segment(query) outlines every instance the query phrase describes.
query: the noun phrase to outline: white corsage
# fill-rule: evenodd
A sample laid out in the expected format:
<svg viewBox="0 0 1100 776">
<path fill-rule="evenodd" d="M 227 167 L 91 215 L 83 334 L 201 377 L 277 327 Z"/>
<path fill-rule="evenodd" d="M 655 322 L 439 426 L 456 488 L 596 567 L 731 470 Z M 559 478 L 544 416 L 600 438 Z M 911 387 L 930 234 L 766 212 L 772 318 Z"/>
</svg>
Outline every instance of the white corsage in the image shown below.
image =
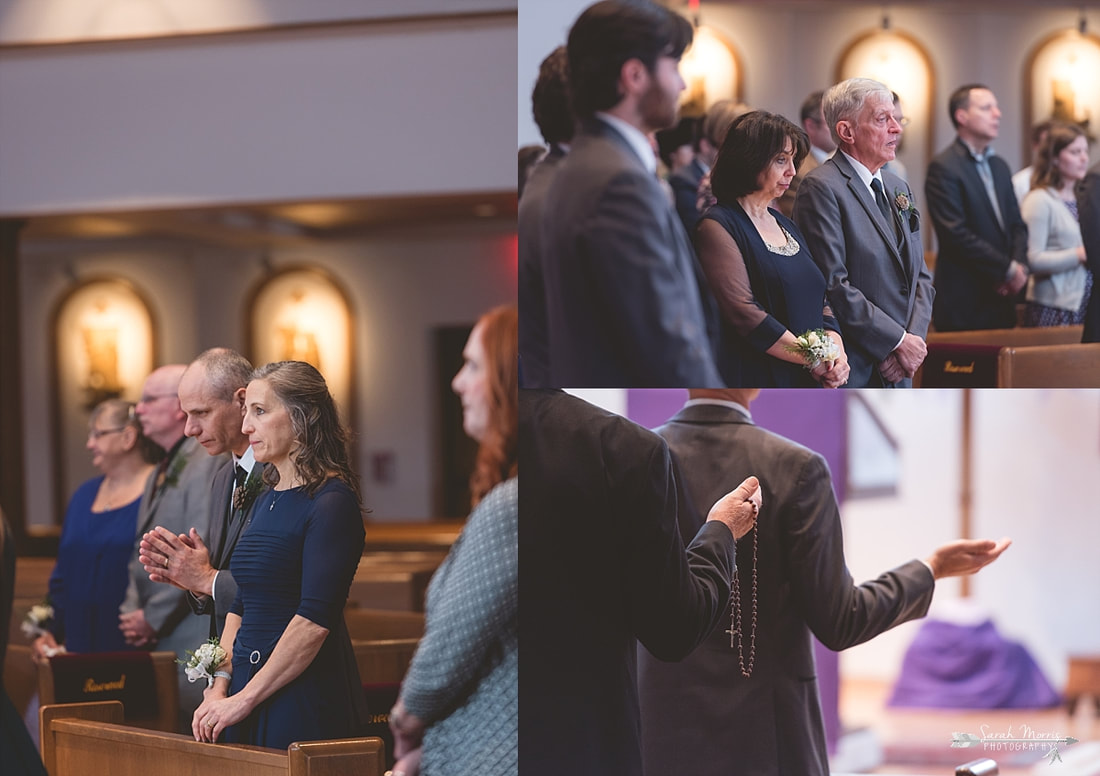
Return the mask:
<svg viewBox="0 0 1100 776">
<path fill-rule="evenodd" d="M 34 605 L 29 609 L 20 625 L 22 631 L 27 638 L 32 640 L 51 633 L 48 626 L 52 623 L 55 615 L 54 609 L 47 598 L 43 603 Z M 46 657 L 52 657 L 56 655 L 65 653 L 66 649 L 62 644 L 54 648 L 48 648 L 44 650 Z"/>
<path fill-rule="evenodd" d="M 189 682 L 194 682 L 201 678 L 206 678 L 208 687 L 213 685 L 215 669 L 225 660 L 227 653 L 220 645 L 218 637 L 213 637 L 198 647 L 196 651 L 184 650 L 191 657 L 187 660 L 177 659 L 177 663 L 183 666 Z"/>
<path fill-rule="evenodd" d="M 816 368 L 823 362 L 836 360 L 840 354 L 839 348 L 832 338 L 828 336 L 824 329 L 816 329 L 804 333 L 795 337 L 795 343 L 785 347 L 790 352 L 800 355 L 805 362 L 808 369 L 812 370 Z"/>
</svg>

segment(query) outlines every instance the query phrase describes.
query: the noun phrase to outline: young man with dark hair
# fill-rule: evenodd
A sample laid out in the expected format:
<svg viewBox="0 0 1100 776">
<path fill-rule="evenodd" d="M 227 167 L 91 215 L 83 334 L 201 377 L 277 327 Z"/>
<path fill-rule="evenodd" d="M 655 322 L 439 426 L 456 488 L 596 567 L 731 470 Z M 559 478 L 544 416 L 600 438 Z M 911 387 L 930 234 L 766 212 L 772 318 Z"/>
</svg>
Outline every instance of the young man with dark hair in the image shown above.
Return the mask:
<svg viewBox="0 0 1100 776">
<path fill-rule="evenodd" d="M 549 366 L 548 386 L 720 386 L 708 337 L 693 253 L 681 223 L 656 178 L 656 160 L 646 135 L 675 124 L 683 82 L 678 70 L 679 58 L 693 37 L 688 21 L 649 0 L 605 0 L 584 10 L 568 36 L 569 82 L 579 129 L 545 196 L 539 238 L 546 289 Z"/>
</svg>

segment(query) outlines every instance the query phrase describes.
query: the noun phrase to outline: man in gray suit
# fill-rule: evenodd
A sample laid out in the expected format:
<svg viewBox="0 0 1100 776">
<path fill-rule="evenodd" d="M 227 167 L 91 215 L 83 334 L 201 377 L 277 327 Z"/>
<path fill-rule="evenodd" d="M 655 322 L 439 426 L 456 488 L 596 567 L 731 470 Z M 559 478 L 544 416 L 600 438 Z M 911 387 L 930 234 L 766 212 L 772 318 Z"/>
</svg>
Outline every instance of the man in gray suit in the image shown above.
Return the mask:
<svg viewBox="0 0 1100 776">
<path fill-rule="evenodd" d="M 213 479 L 209 525 L 212 531 L 205 538 L 193 525 L 186 534 L 176 534 L 160 525 L 142 537 L 139 556 L 152 581 L 172 584 L 187 590 L 193 613 L 211 615 L 210 635 L 220 635 L 224 627 L 225 617 L 236 596 L 237 586 L 229 568 L 233 549 L 252 516 L 252 508 L 263 485 L 264 465 L 255 461 L 248 438 L 242 431 L 244 392 L 253 368 L 250 362 L 237 352 L 223 348 L 214 348 L 201 353 L 185 371 L 179 387 L 180 404 L 187 417 L 183 433 L 196 439 L 209 454 L 223 460 Z"/>
<path fill-rule="evenodd" d="M 151 582 L 139 559 L 138 538 L 154 525 L 161 525 L 176 533 L 186 532 L 192 526 L 205 533 L 208 527 L 213 474 L 223 461 L 220 457 L 208 456 L 197 441 L 184 436 L 186 416 L 179 404 L 178 387 L 186 366 L 168 365 L 157 369 L 148 376 L 136 409 L 144 434 L 166 450 L 168 455 L 149 478 L 139 507 L 135 537 L 135 550 L 129 566 L 130 583 L 120 610 L 120 628 L 127 642 L 135 647 L 175 652 L 180 659 L 187 659 L 186 650 L 194 650 L 208 638 L 208 622 L 192 616 L 183 590 Z M 202 700 L 203 683 L 190 684 L 181 669 L 178 676 L 180 692 L 179 732 L 188 732 L 193 711 Z"/>
<path fill-rule="evenodd" d="M 848 387 L 911 387 L 911 379 L 927 354 L 925 340 L 932 310 L 934 293 L 930 274 L 924 262 L 919 217 L 908 182 L 880 168 L 893 157 L 903 128 L 894 117 L 892 93 L 881 83 L 867 78 L 853 78 L 830 87 L 823 99 L 823 111 L 839 151 L 803 179 L 794 207 L 794 219 L 805 237 L 809 251 L 825 276 L 828 300 L 841 327 L 851 370 Z"/>
<path fill-rule="evenodd" d="M 689 773 L 695 776 L 725 776 L 730 773 L 805 776 L 828 775 L 827 750 L 816 682 L 811 632 L 826 646 L 837 651 L 861 643 L 898 624 L 926 615 L 937 579 L 973 573 L 997 558 L 1009 541 L 955 541 L 939 547 L 924 561 L 915 559 L 857 586 L 846 568 L 840 517 L 826 461 L 813 451 L 754 425 L 748 407 L 758 390 L 719 391 L 691 390 L 688 404 L 656 432 L 665 439 L 682 478 L 690 508 L 678 510 L 680 536 L 692 536 L 700 527 L 694 506 L 708 504 L 751 471 L 759 477 L 763 494 L 761 512 L 754 531 L 737 542 L 737 581 L 741 606 L 741 632 L 731 644 L 729 613 L 696 651 L 678 664 L 664 663 L 640 647 L 638 668 L 644 769 L 647 774 Z"/>
<path fill-rule="evenodd" d="M 656 160 L 646 134 L 676 123 L 679 93 L 685 88 L 678 71 L 679 58 L 692 39 L 692 28 L 684 18 L 648 0 L 605 0 L 586 9 L 571 28 L 567 45 L 572 102 L 579 126 L 568 155 L 559 166 L 544 200 L 540 237 L 549 341 L 549 386 L 721 386 L 707 332 L 693 251 L 678 217 L 656 177 Z"/>
</svg>

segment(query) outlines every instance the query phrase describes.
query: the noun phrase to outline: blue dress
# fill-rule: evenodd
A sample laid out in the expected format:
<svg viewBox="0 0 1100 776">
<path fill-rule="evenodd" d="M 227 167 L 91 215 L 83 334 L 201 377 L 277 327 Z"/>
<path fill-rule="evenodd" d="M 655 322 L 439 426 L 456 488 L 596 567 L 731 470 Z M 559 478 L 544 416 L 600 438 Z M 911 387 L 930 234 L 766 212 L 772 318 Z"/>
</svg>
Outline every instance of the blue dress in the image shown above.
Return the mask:
<svg viewBox="0 0 1100 776">
<path fill-rule="evenodd" d="M 754 302 L 764 313 L 751 331 L 738 331 L 726 316 L 722 317 L 717 365 L 727 386 L 753 388 L 776 387 L 816 387 L 820 386 L 801 365 L 781 360 L 765 353 L 787 329 L 796 336 L 811 330 L 822 329 L 840 331 L 835 317 L 824 314 L 826 285 L 824 277 L 806 248 L 806 242 L 794 222 L 772 208 L 768 211 L 799 245 L 799 251 L 788 257 L 769 250 L 750 219 L 737 202 L 732 205 L 715 205 L 703 216 L 722 226 L 734 240 L 742 253 Z"/>
<path fill-rule="evenodd" d="M 119 508 L 93 514 L 91 507 L 104 477 L 100 476 L 83 483 L 72 496 L 65 515 L 56 563 L 49 581 L 49 595 L 54 608 L 54 624 L 51 630 L 59 643 L 64 643 L 69 652 L 87 653 L 133 650 L 126 643 L 119 629 L 119 608 L 124 599 L 129 580 L 128 566 L 136 544 L 137 516 L 141 498 Z"/>
<path fill-rule="evenodd" d="M 311 498 L 303 488 L 264 492 L 257 501 L 251 523 L 232 554 L 231 569 L 239 591 L 230 611 L 243 618 L 234 643 L 230 695 L 236 694 L 263 667 L 292 618 L 298 614 L 330 631 L 315 659 L 300 675 L 257 706 L 246 719 L 226 731 L 226 741 L 284 749 L 294 742 L 365 735 L 367 718 L 364 694 L 342 612 L 364 547 L 364 526 L 356 498 L 346 484 L 336 478 L 328 480 Z"/>
</svg>

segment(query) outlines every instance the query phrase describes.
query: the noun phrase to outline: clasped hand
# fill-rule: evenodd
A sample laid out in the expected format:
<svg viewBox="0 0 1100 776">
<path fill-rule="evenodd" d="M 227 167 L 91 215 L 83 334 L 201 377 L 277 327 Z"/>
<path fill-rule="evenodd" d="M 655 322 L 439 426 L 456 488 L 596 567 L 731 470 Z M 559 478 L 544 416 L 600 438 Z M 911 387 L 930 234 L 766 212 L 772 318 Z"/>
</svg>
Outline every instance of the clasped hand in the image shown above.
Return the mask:
<svg viewBox="0 0 1100 776">
<path fill-rule="evenodd" d="M 211 565 L 209 551 L 200 534 L 193 528 L 186 534 L 177 535 L 160 526 L 144 534 L 139 544 L 139 559 L 152 582 L 171 584 L 182 589 L 209 596 L 212 592 L 213 578 L 216 572 Z"/>
</svg>

